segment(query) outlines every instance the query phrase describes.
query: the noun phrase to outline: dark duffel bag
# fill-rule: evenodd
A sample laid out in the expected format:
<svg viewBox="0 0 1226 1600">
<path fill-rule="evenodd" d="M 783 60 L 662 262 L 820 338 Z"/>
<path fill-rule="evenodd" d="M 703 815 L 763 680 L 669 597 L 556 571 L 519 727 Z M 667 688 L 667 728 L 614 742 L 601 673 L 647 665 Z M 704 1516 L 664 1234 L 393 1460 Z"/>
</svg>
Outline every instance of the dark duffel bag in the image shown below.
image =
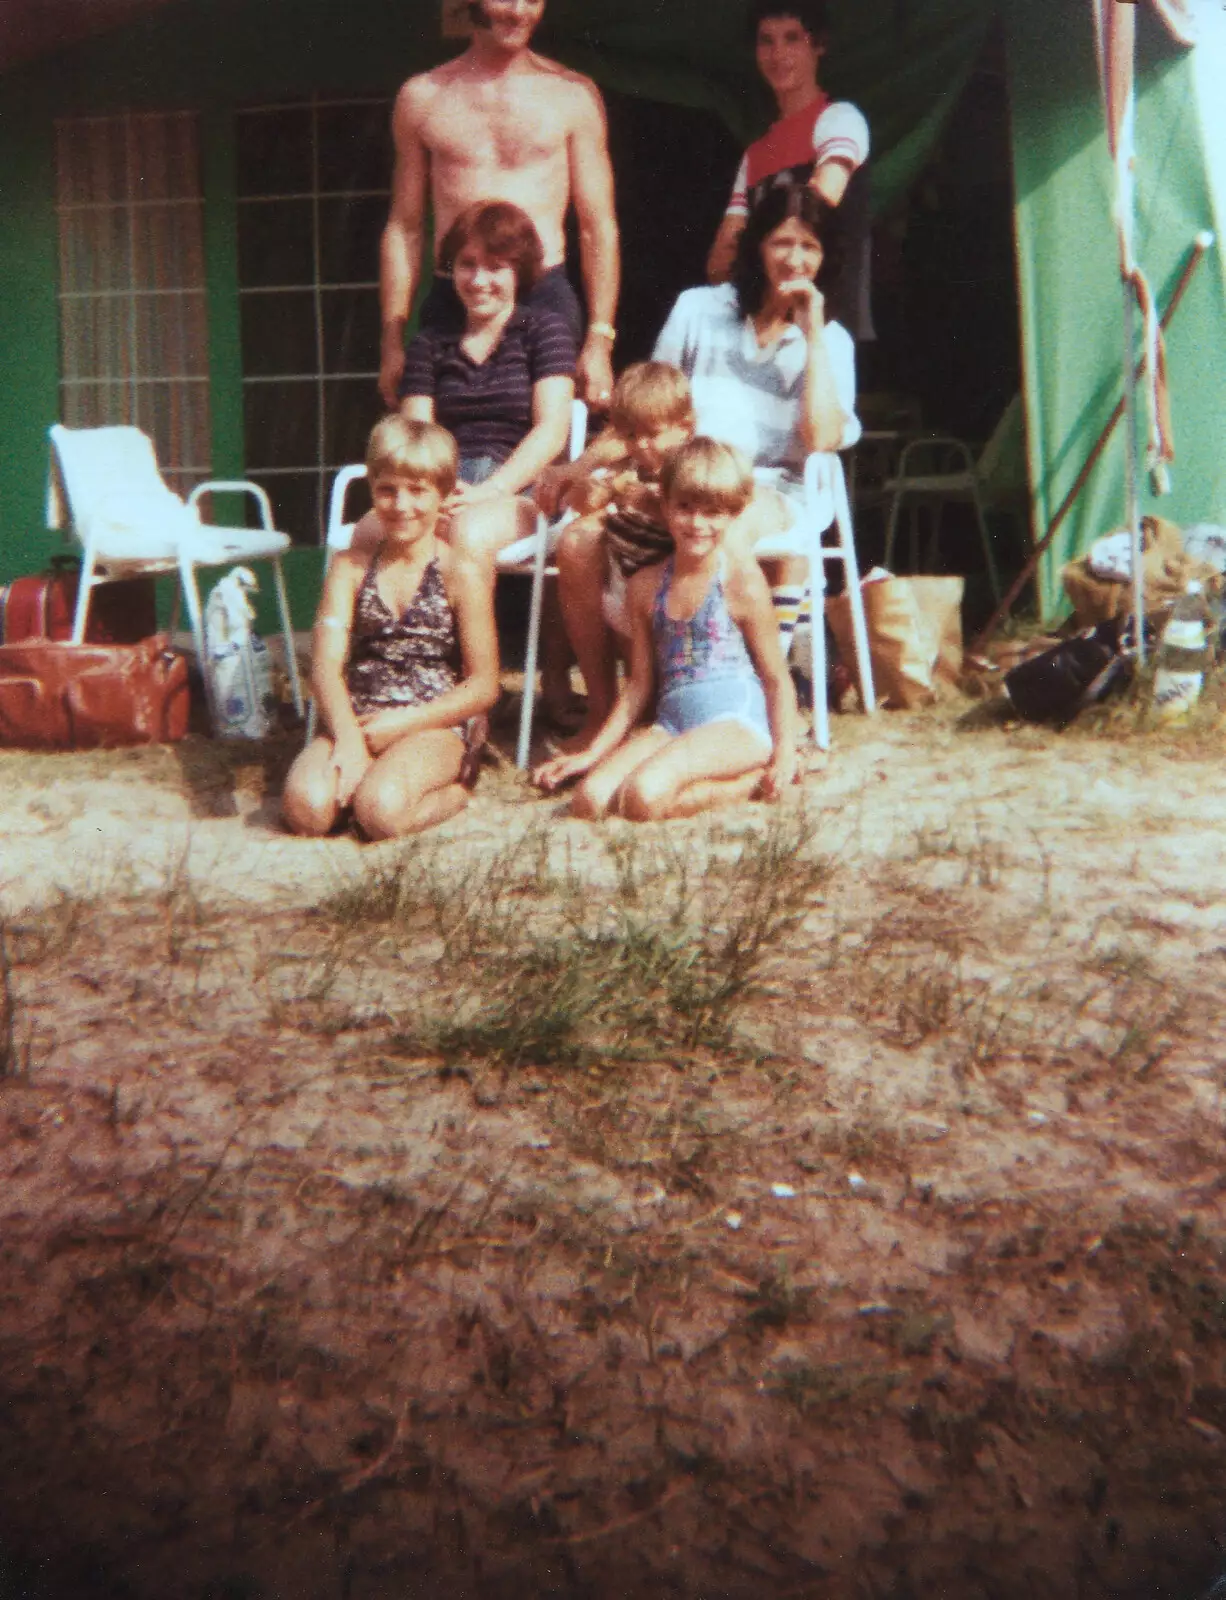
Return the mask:
<svg viewBox="0 0 1226 1600">
<path fill-rule="evenodd" d="M 1131 658 L 1121 653 L 1121 618 L 1098 624 L 1013 667 L 1004 677 L 1004 690 L 1019 715 L 1028 720 L 1068 722 L 1087 706 L 1125 683 L 1131 673 Z"/>
<path fill-rule="evenodd" d="M 13 644 L 40 639 L 56 641 L 71 639 L 79 584 L 79 564 L 75 556 L 53 557 L 50 571 L 15 579 L 0 589 L 0 644 Z M 137 576 L 96 585 L 91 595 L 84 641 L 101 644 L 132 644 L 156 633 L 156 590 L 153 576 Z"/>
<path fill-rule="evenodd" d="M 157 635 L 133 645 L 78 645 L 43 640 L 0 646 L 0 745 L 40 750 L 74 750 L 171 741 L 183 738 L 188 727 L 189 691 L 187 662 L 169 649 L 166 635 Z"/>
</svg>

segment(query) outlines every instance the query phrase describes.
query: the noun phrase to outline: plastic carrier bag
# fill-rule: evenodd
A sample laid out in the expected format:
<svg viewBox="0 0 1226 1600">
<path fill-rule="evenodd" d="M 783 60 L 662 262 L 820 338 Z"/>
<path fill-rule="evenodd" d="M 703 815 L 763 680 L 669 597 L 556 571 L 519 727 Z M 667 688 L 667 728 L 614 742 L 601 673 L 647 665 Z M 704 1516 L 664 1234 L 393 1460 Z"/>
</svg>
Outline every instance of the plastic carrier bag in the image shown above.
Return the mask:
<svg viewBox="0 0 1226 1600">
<path fill-rule="evenodd" d="M 264 643 L 253 630 L 254 609 L 248 596 L 259 588 L 254 574 L 246 567 L 235 567 L 213 587 L 205 608 L 206 681 L 215 730 L 219 737 L 262 739 L 274 728 L 276 703 L 270 656 Z"/>
</svg>

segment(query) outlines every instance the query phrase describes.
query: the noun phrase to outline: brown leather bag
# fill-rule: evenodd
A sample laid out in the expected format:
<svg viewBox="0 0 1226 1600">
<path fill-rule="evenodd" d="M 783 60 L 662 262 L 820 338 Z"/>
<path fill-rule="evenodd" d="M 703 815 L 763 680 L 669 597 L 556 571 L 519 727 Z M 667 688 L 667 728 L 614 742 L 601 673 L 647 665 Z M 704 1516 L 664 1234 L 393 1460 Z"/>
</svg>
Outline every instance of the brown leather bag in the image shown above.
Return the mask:
<svg viewBox="0 0 1226 1600">
<path fill-rule="evenodd" d="M 0 646 L 0 745 L 29 749 L 76 750 L 178 740 L 186 734 L 190 707 L 186 660 L 170 651 L 166 635 L 157 635 L 132 645 L 95 645 L 39 640 Z"/>
</svg>

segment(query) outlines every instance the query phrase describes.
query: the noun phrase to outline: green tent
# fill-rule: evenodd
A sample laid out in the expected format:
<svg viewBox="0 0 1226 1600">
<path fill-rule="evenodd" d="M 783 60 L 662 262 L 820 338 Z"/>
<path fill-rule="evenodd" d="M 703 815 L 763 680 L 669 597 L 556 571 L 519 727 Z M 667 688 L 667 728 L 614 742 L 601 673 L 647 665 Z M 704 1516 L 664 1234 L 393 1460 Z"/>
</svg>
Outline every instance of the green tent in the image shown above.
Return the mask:
<svg viewBox="0 0 1226 1600">
<path fill-rule="evenodd" d="M 1081 470 L 1122 391 L 1123 317 L 1113 210 L 1114 183 L 1099 85 L 1090 6 L 1029 4 L 1015 0 L 1006 9 L 1028 444 L 1036 535 L 1041 535 Z M 1226 12 L 1205 6 L 1195 48 L 1181 46 L 1148 8 L 1139 10 L 1136 79 L 1135 245 L 1160 307 L 1165 306 L 1202 229 L 1216 235 L 1170 326 L 1167 342 L 1176 453 L 1169 496 L 1143 492 L 1141 507 L 1185 526 L 1198 521 L 1226 522 L 1226 385 L 1221 370 L 1226 344 L 1226 258 L 1222 250 L 1226 208 Z M 1096 536 L 1125 524 L 1125 449 L 1123 427 L 1117 429 L 1040 567 L 1040 594 L 1045 612 L 1061 608 L 1060 566 L 1086 549 Z"/>
</svg>

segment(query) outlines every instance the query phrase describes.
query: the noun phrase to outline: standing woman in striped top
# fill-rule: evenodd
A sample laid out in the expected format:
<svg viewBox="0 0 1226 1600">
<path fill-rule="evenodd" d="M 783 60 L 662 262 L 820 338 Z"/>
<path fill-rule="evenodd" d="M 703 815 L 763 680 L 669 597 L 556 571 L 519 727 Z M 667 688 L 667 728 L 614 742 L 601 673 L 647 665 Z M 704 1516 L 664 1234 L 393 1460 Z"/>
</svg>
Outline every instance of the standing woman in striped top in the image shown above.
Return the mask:
<svg viewBox="0 0 1226 1600">
<path fill-rule="evenodd" d="M 568 437 L 577 350 L 567 322 L 554 310 L 520 304 L 541 272 L 543 253 L 537 231 L 526 213 L 507 201 L 471 205 L 454 220 L 439 249 L 439 268 L 451 275 L 466 320 L 450 330 L 423 330 L 408 345 L 401 388 L 401 412 L 407 419 L 438 422 L 452 433 L 458 444 L 460 481 L 446 508 L 451 515 L 450 543 L 480 559 L 492 576 L 495 553 L 534 528 L 534 510 L 530 498 L 521 498 L 542 470 L 564 452 Z"/>
</svg>

